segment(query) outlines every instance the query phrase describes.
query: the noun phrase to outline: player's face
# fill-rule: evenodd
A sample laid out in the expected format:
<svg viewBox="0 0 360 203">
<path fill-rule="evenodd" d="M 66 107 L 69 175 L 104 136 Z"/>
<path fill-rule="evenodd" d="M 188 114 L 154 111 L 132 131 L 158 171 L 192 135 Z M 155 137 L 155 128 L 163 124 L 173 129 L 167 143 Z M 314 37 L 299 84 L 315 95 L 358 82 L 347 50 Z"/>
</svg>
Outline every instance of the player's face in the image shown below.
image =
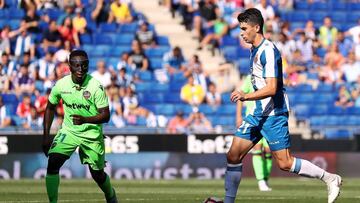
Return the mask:
<svg viewBox="0 0 360 203">
<path fill-rule="evenodd" d="M 75 56 L 70 59 L 69 64 L 73 79 L 75 80 L 75 82 L 79 84 L 82 83 L 85 78 L 88 71 L 88 68 L 89 62 L 87 58 L 83 56 Z"/>
<path fill-rule="evenodd" d="M 240 26 L 241 32 L 240 30 L 240 35 L 244 40 L 247 44 L 248 43 L 252 44 L 254 42 L 256 35 L 258 31 L 258 25 L 252 25 L 248 23 L 243 22 L 239 24 L 241 25 Z"/>
</svg>

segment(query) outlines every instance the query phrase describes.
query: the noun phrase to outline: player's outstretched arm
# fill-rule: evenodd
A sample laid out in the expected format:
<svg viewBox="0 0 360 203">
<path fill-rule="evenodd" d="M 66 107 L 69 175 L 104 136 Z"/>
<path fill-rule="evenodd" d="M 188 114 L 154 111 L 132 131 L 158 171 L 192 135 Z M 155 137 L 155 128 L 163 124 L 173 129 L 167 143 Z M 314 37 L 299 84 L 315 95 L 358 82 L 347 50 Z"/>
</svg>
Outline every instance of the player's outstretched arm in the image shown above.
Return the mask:
<svg viewBox="0 0 360 203">
<path fill-rule="evenodd" d="M 238 98 L 242 101 L 255 100 L 260 100 L 265 98 L 274 96 L 276 94 L 277 88 L 277 82 L 278 82 L 277 78 L 273 77 L 269 78 L 266 78 L 266 86 L 256 91 L 251 93 L 245 94 L 243 98 Z"/>
<path fill-rule="evenodd" d="M 44 116 L 43 129 L 43 139 L 42 148 L 45 155 L 48 156 L 48 152 L 50 148 L 51 142 L 51 140 L 49 136 L 51 127 L 56 109 L 56 105 L 52 104 L 49 100 L 47 103 Z"/>
<path fill-rule="evenodd" d="M 97 116 L 85 117 L 78 115 L 71 115 L 71 116 L 73 119 L 73 124 L 76 125 L 80 125 L 84 123 L 97 124 L 107 123 L 110 119 L 110 111 L 108 105 L 107 107 L 99 108 L 98 111 L 99 114 L 95 115 Z"/>
</svg>

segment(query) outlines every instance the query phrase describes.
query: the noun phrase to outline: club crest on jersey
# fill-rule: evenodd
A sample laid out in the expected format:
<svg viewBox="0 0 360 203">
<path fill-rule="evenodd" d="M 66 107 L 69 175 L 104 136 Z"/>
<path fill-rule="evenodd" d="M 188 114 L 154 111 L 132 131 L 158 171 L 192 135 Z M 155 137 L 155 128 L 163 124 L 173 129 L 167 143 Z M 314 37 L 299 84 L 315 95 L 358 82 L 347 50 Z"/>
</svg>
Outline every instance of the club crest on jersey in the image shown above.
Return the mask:
<svg viewBox="0 0 360 203">
<path fill-rule="evenodd" d="M 86 89 L 83 93 L 83 97 L 86 99 L 89 99 L 91 95 L 92 94 L 88 91 Z"/>
</svg>

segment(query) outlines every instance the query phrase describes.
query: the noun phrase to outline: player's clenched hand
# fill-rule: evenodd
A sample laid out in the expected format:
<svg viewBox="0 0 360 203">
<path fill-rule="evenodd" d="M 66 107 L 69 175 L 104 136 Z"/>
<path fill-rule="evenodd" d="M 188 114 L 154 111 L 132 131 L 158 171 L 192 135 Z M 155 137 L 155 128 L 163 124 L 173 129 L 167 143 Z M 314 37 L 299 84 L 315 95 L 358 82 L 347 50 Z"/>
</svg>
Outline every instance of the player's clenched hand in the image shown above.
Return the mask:
<svg viewBox="0 0 360 203">
<path fill-rule="evenodd" d="M 76 125 L 80 125 L 84 123 L 84 117 L 79 115 L 71 115 L 71 116 L 73 119 L 73 124 Z"/>
<path fill-rule="evenodd" d="M 44 136 L 43 139 L 42 145 L 42 149 L 46 157 L 48 157 L 48 152 L 50 148 L 51 144 L 51 138 L 50 140 L 48 136 Z"/>
<path fill-rule="evenodd" d="M 236 91 L 236 90 L 232 92 L 231 97 L 232 98 L 230 98 L 232 102 L 237 102 L 238 100 L 243 101 L 245 100 L 245 94 L 241 91 Z"/>
</svg>

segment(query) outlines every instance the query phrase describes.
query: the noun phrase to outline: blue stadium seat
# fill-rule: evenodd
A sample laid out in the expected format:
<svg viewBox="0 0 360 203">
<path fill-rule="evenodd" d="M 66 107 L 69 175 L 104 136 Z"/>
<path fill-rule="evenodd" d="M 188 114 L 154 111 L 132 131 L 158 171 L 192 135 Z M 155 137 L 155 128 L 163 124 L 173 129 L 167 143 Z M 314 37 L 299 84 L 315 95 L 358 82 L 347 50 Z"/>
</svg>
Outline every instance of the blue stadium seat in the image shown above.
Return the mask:
<svg viewBox="0 0 360 203">
<path fill-rule="evenodd" d="M 141 83 L 137 83 L 135 86 L 136 92 L 143 92 L 150 91 L 151 89 L 151 83 L 149 82 L 143 82 Z"/>
<path fill-rule="evenodd" d="M 357 22 L 360 18 L 360 12 L 350 12 L 352 13 L 348 13 L 347 18 L 347 22 L 352 23 L 357 23 Z"/>
<path fill-rule="evenodd" d="M 165 47 L 161 48 L 150 48 L 145 50 L 146 57 L 147 55 L 150 58 L 162 58 L 164 54 L 165 53 L 169 51 L 169 49 Z"/>
<path fill-rule="evenodd" d="M 0 9 L 0 18 L 3 19 L 8 19 L 8 10 L 4 9 Z"/>
<path fill-rule="evenodd" d="M 113 33 L 117 32 L 117 24 L 113 23 L 103 23 L 99 25 L 99 32 L 102 33 Z"/>
<path fill-rule="evenodd" d="M 139 76 L 140 80 L 142 80 L 148 82 L 152 80 L 152 73 L 149 71 L 139 71 Z"/>
<path fill-rule="evenodd" d="M 2 96 L 4 104 L 8 104 L 13 103 L 13 104 L 18 102 L 18 100 L 15 94 L 3 94 L 0 96 Z"/>
<path fill-rule="evenodd" d="M 302 120 L 307 120 L 310 116 L 310 109 L 308 105 L 298 105 L 294 106 L 294 108 L 295 114 L 297 119 Z"/>
<path fill-rule="evenodd" d="M 326 49 L 322 48 L 317 48 L 315 52 L 316 52 L 317 55 L 323 58 L 324 57 L 326 53 Z"/>
<path fill-rule="evenodd" d="M 10 26 L 12 30 L 17 29 L 20 27 L 20 22 L 22 21 L 15 19 L 13 20 L 8 21 L 8 25 Z"/>
<path fill-rule="evenodd" d="M 193 113 L 193 109 L 192 106 L 188 105 L 190 104 L 186 104 L 182 102 L 181 103 L 177 103 L 179 104 L 175 106 L 176 111 L 177 111 L 181 110 L 185 115 L 189 115 L 189 114 Z"/>
<path fill-rule="evenodd" d="M 206 115 L 213 115 L 217 110 L 218 109 L 222 108 L 221 106 L 219 107 L 215 107 L 205 104 L 203 104 L 199 106 L 199 111 L 205 114 Z"/>
<path fill-rule="evenodd" d="M 348 8 L 350 11 L 351 12 L 356 11 L 360 11 L 360 4 L 358 3 L 348 3 Z"/>
<path fill-rule="evenodd" d="M 173 104 L 157 104 L 159 105 L 155 105 L 155 114 L 159 115 L 160 113 L 160 115 L 171 116 L 175 115 L 175 108 Z"/>
<path fill-rule="evenodd" d="M 21 20 L 25 15 L 24 10 L 15 8 L 9 8 L 8 13 L 8 18 L 12 19 L 12 20 L 16 19 Z"/>
<path fill-rule="evenodd" d="M 334 11 L 341 11 L 339 10 L 344 11 L 347 9 L 347 4 L 341 1 L 335 1 L 331 3 L 331 9 Z"/>
<path fill-rule="evenodd" d="M 360 116 L 360 107 L 349 107 L 345 109 L 346 115 L 355 115 Z"/>
<path fill-rule="evenodd" d="M 329 93 L 333 91 L 333 89 L 332 85 L 331 85 L 324 83 L 320 83 L 317 88 L 317 91 L 322 92 Z"/>
<path fill-rule="evenodd" d="M 224 36 L 221 40 L 221 46 L 239 46 L 239 42 L 238 38 L 236 38 L 229 36 L 225 35 L 227 36 Z"/>
<path fill-rule="evenodd" d="M 221 98 L 222 102 L 220 103 L 225 104 L 229 104 L 233 102 L 230 101 L 230 97 L 231 93 L 223 93 L 221 96 Z"/>
<path fill-rule="evenodd" d="M 58 9 L 48 9 L 44 12 L 47 13 L 50 19 L 53 20 L 57 20 L 63 13 L 63 11 Z"/>
<path fill-rule="evenodd" d="M 318 22 L 322 23 L 324 18 L 328 15 L 326 14 L 328 13 L 319 11 L 317 12 L 311 12 L 309 15 L 310 20 L 313 20 L 314 22 Z"/>
<path fill-rule="evenodd" d="M 310 112 L 311 116 L 316 116 L 327 115 L 329 113 L 328 110 L 328 106 L 326 105 L 315 105 L 310 107 Z"/>
<path fill-rule="evenodd" d="M 150 66 L 152 70 L 159 69 L 163 68 L 162 67 L 162 59 L 154 58 L 153 57 L 150 61 Z"/>
<path fill-rule="evenodd" d="M 112 35 L 106 34 L 95 34 L 97 35 L 93 35 L 93 38 L 94 44 L 98 45 L 100 44 L 107 45 L 111 45 L 113 44 L 113 40 Z"/>
<path fill-rule="evenodd" d="M 295 87 L 295 91 L 300 93 L 311 92 L 313 91 L 312 86 L 308 84 L 301 84 Z"/>
<path fill-rule="evenodd" d="M 333 106 L 329 106 L 328 111 L 331 115 L 344 115 L 345 113 L 345 109 L 344 109 L 341 107 Z"/>
<path fill-rule="evenodd" d="M 324 10 L 324 11 L 328 10 L 328 5 L 327 3 L 319 2 L 315 2 L 311 4 L 311 9 L 316 12 L 320 10 Z"/>
<path fill-rule="evenodd" d="M 144 99 L 144 103 L 151 104 L 157 104 L 162 103 L 164 102 L 164 98 L 163 94 L 157 93 L 151 93 L 151 96 L 145 96 Z"/>
<path fill-rule="evenodd" d="M 350 131 L 349 130 L 341 129 L 325 129 L 324 136 L 325 134 L 326 139 L 349 139 L 352 135 Z"/>
<path fill-rule="evenodd" d="M 111 51 L 109 46 L 104 45 L 95 45 L 97 46 L 93 46 L 93 48 L 89 50 L 88 49 L 88 54 L 92 57 L 107 57 L 110 51 Z"/>
<path fill-rule="evenodd" d="M 293 101 L 296 102 L 298 104 L 311 104 L 313 103 L 315 98 L 317 98 L 315 97 L 317 96 L 312 93 L 302 93 L 301 96 L 295 97 L 297 98 Z"/>
<path fill-rule="evenodd" d="M 128 24 L 122 24 L 119 29 L 120 29 L 120 32 L 123 33 L 135 33 L 138 27 L 138 24 L 136 23 L 132 23 Z"/>
<path fill-rule="evenodd" d="M 236 104 L 229 104 L 227 105 L 223 105 L 219 108 L 217 110 L 217 114 L 222 116 L 226 116 L 230 115 L 229 116 L 233 115 L 234 117 L 236 110 Z"/>
<path fill-rule="evenodd" d="M 186 79 L 183 73 L 175 73 L 171 76 L 171 80 L 182 84 L 185 84 L 186 80 Z"/>
<path fill-rule="evenodd" d="M 308 1 L 296 1 L 295 4 L 295 9 L 298 10 L 308 10 L 309 6 L 310 5 L 306 2 Z"/>
<path fill-rule="evenodd" d="M 159 92 L 166 93 L 169 91 L 169 85 L 167 84 L 161 84 L 157 82 L 153 82 L 152 85 L 151 90 L 155 92 Z"/>
<path fill-rule="evenodd" d="M 341 23 L 346 22 L 347 18 L 347 16 L 346 12 L 332 12 L 331 11 L 330 16 L 333 22 Z M 335 24 L 334 26 L 336 27 Z"/>
<path fill-rule="evenodd" d="M 5 3 L 6 6 L 12 8 L 16 8 L 20 5 L 19 4 L 18 0 L 6 0 Z"/>
<path fill-rule="evenodd" d="M 245 57 L 249 58 L 250 56 L 250 50 L 248 49 L 242 48 L 240 45 L 237 50 L 236 49 L 238 57 Z"/>
<path fill-rule="evenodd" d="M 117 35 L 119 36 L 115 37 L 115 44 L 124 45 L 130 46 L 135 37 L 134 36 L 133 34 L 120 34 L 122 35 Z"/>
<path fill-rule="evenodd" d="M 116 45 L 114 46 L 113 46 L 110 52 L 110 56 L 117 57 L 119 60 L 120 58 L 123 53 L 130 52 L 131 49 L 130 46 L 122 46 Z"/>
<path fill-rule="evenodd" d="M 212 124 L 215 126 L 216 125 L 234 126 L 235 126 L 235 117 L 233 116 L 220 116 L 222 117 L 218 117 L 218 119 L 215 119 Z"/>
<path fill-rule="evenodd" d="M 142 117 L 137 117 L 136 120 L 136 125 L 139 126 L 146 126 L 146 118 Z"/>
<path fill-rule="evenodd" d="M 87 34 L 81 34 L 80 36 L 79 34 L 81 44 L 91 44 L 92 43 L 92 39 L 91 35 Z"/>
<path fill-rule="evenodd" d="M 335 97 L 333 93 L 320 93 L 319 95 L 318 93 L 314 101 L 315 103 L 328 104 L 334 104 L 335 102 Z"/>
<path fill-rule="evenodd" d="M 156 39 L 157 44 L 160 45 L 164 45 L 169 46 L 170 45 L 169 40 L 167 36 L 157 36 Z"/>
<path fill-rule="evenodd" d="M 180 97 L 180 93 L 178 92 L 174 92 L 176 93 L 168 93 L 165 98 L 166 99 L 164 99 L 166 103 L 181 104 L 182 102 L 181 98 Z"/>
<path fill-rule="evenodd" d="M 309 16 L 309 12 L 307 11 L 295 11 L 290 13 L 289 14 L 289 21 L 291 21 L 291 25 L 293 22 L 306 22 L 308 20 Z"/>
<path fill-rule="evenodd" d="M 182 87 L 184 84 L 176 81 L 171 81 L 170 84 L 170 90 L 173 92 L 179 92 L 180 95 L 180 91 Z"/>
<path fill-rule="evenodd" d="M 248 58 L 241 58 L 237 61 L 237 65 L 239 70 L 241 74 L 248 74 L 250 70 L 250 62 Z"/>
<path fill-rule="evenodd" d="M 234 61 L 238 59 L 238 57 L 237 48 L 232 46 L 231 47 L 227 46 L 228 47 L 224 47 L 223 50 L 224 56 L 227 61 Z"/>
<path fill-rule="evenodd" d="M 310 119 L 310 124 L 312 128 L 319 128 L 326 125 L 326 117 L 324 116 L 312 116 Z"/>
</svg>

